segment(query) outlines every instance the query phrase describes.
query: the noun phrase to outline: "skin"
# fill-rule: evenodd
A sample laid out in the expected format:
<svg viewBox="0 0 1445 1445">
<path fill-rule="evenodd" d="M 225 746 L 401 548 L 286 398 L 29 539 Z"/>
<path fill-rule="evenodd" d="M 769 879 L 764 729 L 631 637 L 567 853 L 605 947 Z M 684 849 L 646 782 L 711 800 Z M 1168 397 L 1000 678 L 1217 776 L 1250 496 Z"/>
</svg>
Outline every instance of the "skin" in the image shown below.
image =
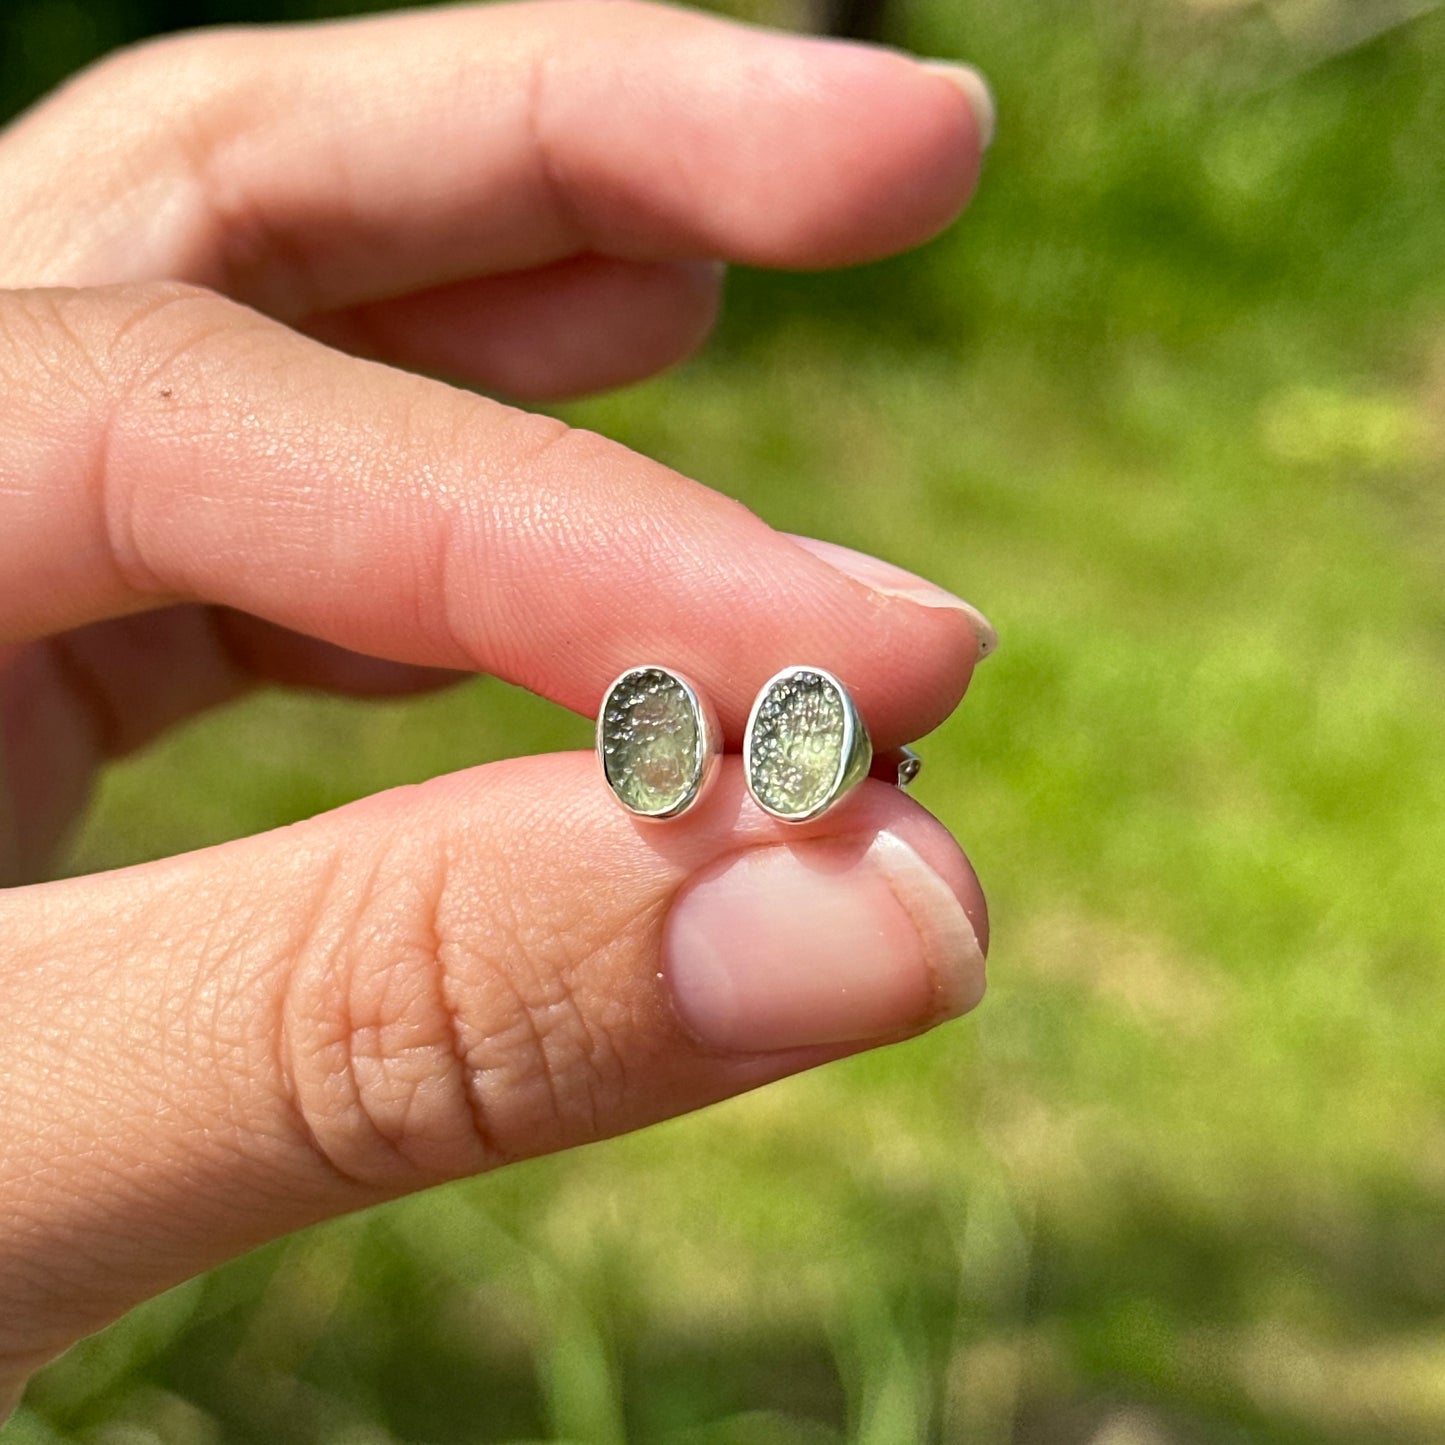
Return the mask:
<svg viewBox="0 0 1445 1445">
<path fill-rule="evenodd" d="M 801 831 L 771 820 L 749 801 L 735 756 L 699 808 L 662 828 L 638 825 L 615 804 L 589 756 L 518 759 L 395 791 L 266 836 L 99 877 L 42 883 L 99 765 L 263 681 L 375 696 L 441 685 L 456 673 L 490 672 L 591 715 L 610 678 L 640 659 L 666 659 L 708 692 L 735 754 L 757 682 L 802 658 L 845 676 L 881 752 L 927 732 L 958 704 L 981 648 L 974 617 L 915 578 L 859 569 L 775 531 L 735 502 L 606 440 L 398 368 L 439 372 L 526 401 L 630 382 L 689 355 L 715 318 L 724 261 L 797 268 L 860 263 L 927 240 L 962 208 L 978 176 L 980 123 L 960 85 L 892 52 L 781 36 L 653 6 L 560 2 L 438 11 L 295 30 L 203 32 L 121 53 L 80 76 L 0 136 L 0 189 L 12 219 L 0 241 L 0 878 L 7 1021 L 0 1052 L 0 1414 L 44 1360 L 149 1295 L 287 1230 L 457 1176 L 638 1127 L 876 1043 L 906 1037 L 978 1001 L 988 928 L 973 872 L 941 824 L 878 780 Z M 871 940 L 856 998 L 810 1007 L 822 966 L 771 992 L 764 968 L 788 894 L 818 899 L 882 859 L 846 896 Z M 648 589 L 616 588 L 618 555 L 645 571 Z M 897 858 L 934 882 L 897 887 Z M 736 971 L 717 921 L 736 919 Z M 913 923 L 953 907 L 948 929 Z"/>
</svg>

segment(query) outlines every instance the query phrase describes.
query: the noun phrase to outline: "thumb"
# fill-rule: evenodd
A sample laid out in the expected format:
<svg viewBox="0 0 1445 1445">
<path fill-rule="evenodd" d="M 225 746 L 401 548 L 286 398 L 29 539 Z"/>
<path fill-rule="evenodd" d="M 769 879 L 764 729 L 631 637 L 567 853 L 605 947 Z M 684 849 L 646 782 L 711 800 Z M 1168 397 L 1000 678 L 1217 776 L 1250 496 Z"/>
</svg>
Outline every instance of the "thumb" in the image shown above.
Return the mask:
<svg viewBox="0 0 1445 1445">
<path fill-rule="evenodd" d="M 799 828 L 776 823 L 749 800 L 734 757 L 703 804 L 670 825 L 640 825 L 615 804 L 586 754 L 519 759 L 377 796 L 290 829 L 139 868 L 0 894 L 9 1011 L 0 1064 L 0 1399 L 44 1359 L 148 1295 L 280 1233 L 456 1176 L 639 1127 L 860 1048 L 905 1036 L 974 1006 L 983 990 L 984 909 L 973 873 L 942 826 L 895 789 L 871 780 L 825 818 Z"/>
</svg>

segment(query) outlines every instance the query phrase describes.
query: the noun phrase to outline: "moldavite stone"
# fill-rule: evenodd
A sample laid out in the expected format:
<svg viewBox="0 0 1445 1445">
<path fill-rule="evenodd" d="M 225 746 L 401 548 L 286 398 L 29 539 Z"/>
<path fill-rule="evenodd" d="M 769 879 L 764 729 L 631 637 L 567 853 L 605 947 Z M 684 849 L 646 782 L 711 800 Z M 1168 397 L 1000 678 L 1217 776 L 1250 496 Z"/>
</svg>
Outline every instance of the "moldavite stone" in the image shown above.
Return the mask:
<svg viewBox="0 0 1445 1445">
<path fill-rule="evenodd" d="M 687 801 L 698 785 L 701 763 L 700 720 L 687 689 L 674 677 L 659 668 L 642 668 L 622 676 L 605 698 L 601 715 L 600 748 L 607 781 L 624 804 L 638 814 L 663 815 Z"/>
<path fill-rule="evenodd" d="M 785 817 L 805 817 L 826 804 L 840 784 L 846 767 L 847 728 L 845 703 L 834 682 L 815 671 L 799 670 L 773 681 L 757 705 L 747 742 L 749 768 L 754 794 L 765 807 Z"/>
</svg>

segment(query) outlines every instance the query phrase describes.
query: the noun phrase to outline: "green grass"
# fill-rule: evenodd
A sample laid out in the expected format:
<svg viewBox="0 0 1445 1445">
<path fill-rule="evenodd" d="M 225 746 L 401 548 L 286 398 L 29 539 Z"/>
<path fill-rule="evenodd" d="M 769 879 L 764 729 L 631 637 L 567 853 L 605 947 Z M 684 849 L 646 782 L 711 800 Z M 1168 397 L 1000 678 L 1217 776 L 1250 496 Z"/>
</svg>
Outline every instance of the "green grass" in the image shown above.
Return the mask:
<svg viewBox="0 0 1445 1445">
<path fill-rule="evenodd" d="M 1445 889 L 1445 596 L 1439 582 L 1445 531 L 1445 14 L 1433 14 L 1331 58 L 1272 35 L 1253 6 L 940 0 L 908 10 L 900 40 L 982 61 L 1001 95 L 1001 131 L 976 208 L 958 229 L 914 258 L 835 277 L 735 276 L 729 318 L 710 356 L 667 379 L 566 413 L 742 497 L 775 524 L 870 548 L 949 584 L 989 611 L 1004 639 L 957 716 L 928 741 L 918 796 L 964 839 L 989 890 L 995 923 L 989 998 L 971 1020 L 633 1137 L 452 1187 L 281 1243 L 157 1301 L 47 1371 L 12 1430 L 15 1441 L 391 1441 L 890 1442 L 1423 1442 L 1445 1438 Z M 485 680 L 446 698 L 378 708 L 270 695 L 200 723 L 110 774 L 75 853 L 76 869 L 111 865 L 281 823 L 386 785 L 516 752 L 586 745 L 587 724 Z"/>
</svg>

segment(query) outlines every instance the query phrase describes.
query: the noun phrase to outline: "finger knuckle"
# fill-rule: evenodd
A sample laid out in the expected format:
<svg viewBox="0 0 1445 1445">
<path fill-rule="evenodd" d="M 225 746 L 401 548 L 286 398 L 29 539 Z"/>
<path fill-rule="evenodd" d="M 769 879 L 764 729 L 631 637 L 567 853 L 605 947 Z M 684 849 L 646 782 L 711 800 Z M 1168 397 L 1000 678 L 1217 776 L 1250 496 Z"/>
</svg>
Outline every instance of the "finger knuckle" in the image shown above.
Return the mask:
<svg viewBox="0 0 1445 1445">
<path fill-rule="evenodd" d="M 182 282 L 164 281 L 67 292 L 35 293 L 53 369 L 71 379 L 86 406 L 91 423 L 84 429 L 86 450 L 69 470 L 73 485 L 84 487 L 86 512 L 94 518 L 98 542 L 124 584 L 136 594 L 163 597 L 186 591 L 182 579 L 169 577 L 153 556 L 150 535 L 176 505 L 173 497 L 152 485 L 158 453 L 177 435 L 178 419 L 183 413 L 188 435 L 204 435 L 227 394 L 224 375 L 231 349 L 264 321 L 202 287 Z"/>
<path fill-rule="evenodd" d="M 414 1187 L 471 1173 L 598 1134 L 624 1085 L 620 1057 L 605 1027 L 589 1020 L 570 981 L 573 974 L 566 928 L 534 937 L 507 910 L 496 880 L 483 889 L 467 871 L 405 848 L 328 887 L 293 967 L 278 1025 L 287 1095 L 309 1143 L 333 1169 L 350 1179 L 383 1190 Z"/>
<path fill-rule="evenodd" d="M 457 1012 L 448 975 L 447 946 L 436 925 L 446 886 L 443 868 L 391 868 L 383 855 L 362 867 L 344 866 L 327 880 L 293 959 L 277 1022 L 281 1077 L 307 1141 L 340 1175 L 369 1186 L 398 1189 L 477 1170 L 491 1161 L 485 1128 L 470 1106 L 467 1065 L 458 1045 Z"/>
<path fill-rule="evenodd" d="M 606 996 L 583 984 L 595 955 L 587 922 L 570 931 L 551 913 L 548 933 L 530 932 L 516 919 L 504 924 L 509 944 L 505 957 L 474 955 L 474 1012 L 466 1020 L 479 1066 L 473 1070 L 472 1087 L 481 1114 L 489 1120 L 492 1142 L 503 1158 L 521 1157 L 596 1139 L 609 1131 L 608 1121 L 618 1117 L 629 1089 L 621 1020 L 608 1017 Z"/>
<path fill-rule="evenodd" d="M 233 26 L 196 29 L 150 39 L 111 52 L 77 75 L 57 96 L 53 106 L 75 126 L 99 113 L 124 116 L 123 146 L 128 163 L 117 185 L 148 185 L 148 202 L 164 181 L 172 247 L 164 264 L 174 274 L 202 274 L 223 289 L 239 292 L 261 259 L 280 260 L 265 210 L 254 203 L 248 187 L 237 180 L 229 160 L 253 137 L 264 132 L 280 106 L 292 99 L 298 75 L 288 66 L 295 48 L 269 27 Z"/>
<path fill-rule="evenodd" d="M 174 407 L 172 392 L 198 398 L 205 393 L 194 356 L 205 338 L 237 324 L 244 312 L 201 288 L 171 281 L 101 288 L 27 290 L 0 295 L 0 410 L 27 422 L 19 434 L 28 439 L 9 462 L 0 461 L 0 484 L 45 493 L 50 514 L 64 515 L 67 501 L 84 521 L 97 554 L 111 557 L 118 575 L 139 593 L 167 591 L 141 556 L 137 497 L 154 471 L 155 446 L 174 426 L 161 413 Z"/>
</svg>

